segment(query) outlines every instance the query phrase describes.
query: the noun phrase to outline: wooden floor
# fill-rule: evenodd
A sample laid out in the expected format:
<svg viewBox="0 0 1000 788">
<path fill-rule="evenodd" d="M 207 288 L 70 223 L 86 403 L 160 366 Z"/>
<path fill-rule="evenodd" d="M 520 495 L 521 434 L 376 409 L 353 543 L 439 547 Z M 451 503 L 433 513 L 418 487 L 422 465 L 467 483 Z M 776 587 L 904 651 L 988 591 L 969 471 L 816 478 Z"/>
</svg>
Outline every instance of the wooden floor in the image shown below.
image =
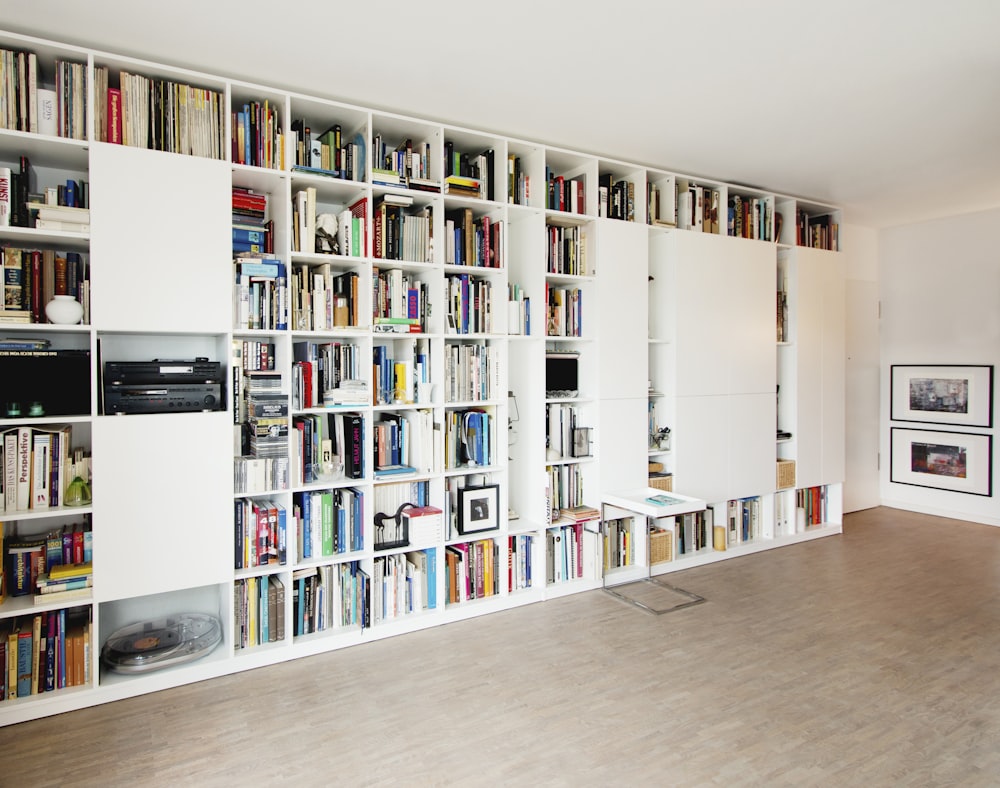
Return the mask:
<svg viewBox="0 0 1000 788">
<path fill-rule="evenodd" d="M 1000 786 L 1000 529 L 886 509 L 875 509 L 845 517 L 844 534 L 670 575 L 666 580 L 707 599 L 701 604 L 657 617 L 597 591 L 142 697 L 0 729 L 0 784 L 21 786 L 132 785 L 325 785 Z"/>
</svg>

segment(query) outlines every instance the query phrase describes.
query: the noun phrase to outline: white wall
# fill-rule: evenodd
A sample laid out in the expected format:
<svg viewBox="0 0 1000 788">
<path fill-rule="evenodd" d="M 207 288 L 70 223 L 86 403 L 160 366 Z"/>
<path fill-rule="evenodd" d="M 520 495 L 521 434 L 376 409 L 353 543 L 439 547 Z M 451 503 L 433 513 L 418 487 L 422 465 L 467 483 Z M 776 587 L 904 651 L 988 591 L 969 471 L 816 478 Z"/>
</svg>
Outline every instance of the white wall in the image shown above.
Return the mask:
<svg viewBox="0 0 1000 788">
<path fill-rule="evenodd" d="M 881 456 L 880 485 L 884 505 L 991 524 L 1000 525 L 1000 513 L 996 501 L 996 444 L 993 453 L 993 497 L 985 497 L 890 483 L 889 418 L 890 367 L 894 364 L 1000 364 L 1000 254 L 996 239 L 1000 221 L 1000 208 L 883 230 L 879 235 L 879 279 L 881 290 L 881 381 L 882 387 L 880 429 Z M 954 428 L 960 430 L 994 433 L 995 429 Z M 909 422 L 897 426 L 917 426 Z"/>
<path fill-rule="evenodd" d="M 880 502 L 878 465 L 879 457 L 880 376 L 878 306 L 878 233 L 874 229 L 846 223 L 841 229 L 841 244 L 846 262 L 845 281 L 846 288 L 845 445 L 845 478 L 843 502 L 845 512 L 856 511 L 877 506 Z"/>
</svg>

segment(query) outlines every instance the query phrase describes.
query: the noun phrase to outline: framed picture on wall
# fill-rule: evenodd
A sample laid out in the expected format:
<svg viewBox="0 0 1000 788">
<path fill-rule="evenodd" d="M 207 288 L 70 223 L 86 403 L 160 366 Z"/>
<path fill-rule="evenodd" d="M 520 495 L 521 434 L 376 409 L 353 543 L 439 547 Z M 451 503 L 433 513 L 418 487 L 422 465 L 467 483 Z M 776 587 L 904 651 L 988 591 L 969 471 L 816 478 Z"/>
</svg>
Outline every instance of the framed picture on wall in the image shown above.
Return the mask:
<svg viewBox="0 0 1000 788">
<path fill-rule="evenodd" d="M 485 485 L 477 487 L 467 487 L 458 489 L 458 517 L 457 522 L 459 533 L 465 535 L 491 531 L 499 528 L 499 485 Z"/>
<path fill-rule="evenodd" d="M 994 367 L 990 365 L 891 365 L 891 420 L 919 422 L 947 425 L 985 427 L 993 427 L 993 387 Z"/>
<path fill-rule="evenodd" d="M 891 428 L 890 453 L 890 482 L 985 496 L 992 495 L 992 435 L 904 428 Z"/>
</svg>

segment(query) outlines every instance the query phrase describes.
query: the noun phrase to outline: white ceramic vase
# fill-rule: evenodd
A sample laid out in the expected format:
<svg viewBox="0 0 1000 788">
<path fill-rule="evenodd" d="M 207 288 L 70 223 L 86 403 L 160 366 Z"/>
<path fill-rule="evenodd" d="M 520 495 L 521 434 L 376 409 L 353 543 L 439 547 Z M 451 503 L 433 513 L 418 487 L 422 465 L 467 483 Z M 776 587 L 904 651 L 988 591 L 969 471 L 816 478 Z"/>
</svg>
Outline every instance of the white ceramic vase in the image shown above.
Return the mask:
<svg viewBox="0 0 1000 788">
<path fill-rule="evenodd" d="M 79 323 L 83 315 L 83 305 L 72 296 L 66 295 L 56 295 L 45 306 L 45 313 L 50 322 L 54 324 L 71 325 Z"/>
</svg>

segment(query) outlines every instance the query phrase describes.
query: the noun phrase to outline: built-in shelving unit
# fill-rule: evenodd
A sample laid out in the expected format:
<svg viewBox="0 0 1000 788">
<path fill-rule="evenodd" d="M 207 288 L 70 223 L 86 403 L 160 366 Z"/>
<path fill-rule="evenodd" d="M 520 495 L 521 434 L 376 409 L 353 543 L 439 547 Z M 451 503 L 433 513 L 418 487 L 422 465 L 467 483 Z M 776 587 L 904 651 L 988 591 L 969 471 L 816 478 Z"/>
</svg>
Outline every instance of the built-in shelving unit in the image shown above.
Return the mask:
<svg viewBox="0 0 1000 788">
<path fill-rule="evenodd" d="M 93 582 L 84 595 L 35 602 L 34 588 L 15 589 L 8 570 L 0 612 L 4 644 L 73 637 L 74 677 L 30 683 L 0 702 L 0 724 L 10 724 L 603 586 L 605 571 L 646 576 L 840 531 L 843 467 L 843 271 L 836 249 L 837 209 L 789 197 L 338 101 L 13 34 L 0 34 L 0 47 L 35 65 L 36 92 L 24 100 L 32 110 L 53 91 L 73 122 L 60 134 L 0 117 L 0 166 L 18 174 L 27 156 L 33 194 L 85 182 L 90 224 L 80 231 L 24 226 L 0 227 L 0 245 L 49 257 L 75 255 L 74 292 L 85 318 L 75 326 L 48 324 L 38 302 L 28 322 L 3 321 L 4 335 L 84 357 L 72 409 L 35 416 L 7 408 L 23 376 L 4 373 L 0 434 L 66 427 L 72 455 L 93 460 L 92 502 L 77 507 L 6 504 L 0 513 L 6 549 L 62 532 L 86 534 Z M 203 411 L 107 414 L 102 400 L 105 362 L 198 358 L 219 362 L 226 371 L 218 399 Z M 123 626 L 187 612 L 218 618 L 222 640 L 206 657 L 157 670 L 115 673 L 101 657 L 102 645 Z M 659 463 L 680 491 L 708 502 L 700 519 L 669 518 L 647 550 L 645 518 L 620 518 L 612 546 L 607 522 L 567 513 L 599 507 L 606 492 L 645 487 L 649 462 Z M 775 348 L 775 281 L 786 287 L 787 331 Z M 793 485 L 776 484 L 775 460 L 796 463 Z M 148 111 L 136 115 L 135 89 L 153 98 Z M 76 91 L 56 90 L 62 73 L 76 75 Z M 775 421 L 792 435 L 774 444 Z"/>
</svg>

